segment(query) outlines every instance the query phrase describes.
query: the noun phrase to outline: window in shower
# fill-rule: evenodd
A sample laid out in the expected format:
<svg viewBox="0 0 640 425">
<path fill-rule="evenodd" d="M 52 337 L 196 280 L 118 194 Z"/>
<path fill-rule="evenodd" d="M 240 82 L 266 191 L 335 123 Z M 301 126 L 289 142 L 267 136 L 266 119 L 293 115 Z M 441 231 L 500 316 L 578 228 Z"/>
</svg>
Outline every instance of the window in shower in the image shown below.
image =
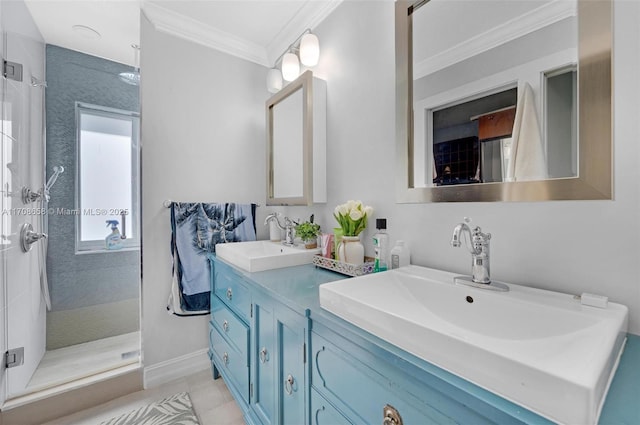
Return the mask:
<svg viewBox="0 0 640 425">
<path fill-rule="evenodd" d="M 105 252 L 105 238 L 111 231 L 106 221 L 117 220 L 120 233 L 127 234 L 123 244 L 124 248 L 134 248 L 139 247 L 139 133 L 139 117 L 137 113 L 85 104 L 76 102 L 77 144 L 78 167 L 77 171 L 76 209 L 67 213 L 75 215 L 76 221 L 76 252 Z M 125 227 L 122 226 L 124 217 Z"/>
</svg>

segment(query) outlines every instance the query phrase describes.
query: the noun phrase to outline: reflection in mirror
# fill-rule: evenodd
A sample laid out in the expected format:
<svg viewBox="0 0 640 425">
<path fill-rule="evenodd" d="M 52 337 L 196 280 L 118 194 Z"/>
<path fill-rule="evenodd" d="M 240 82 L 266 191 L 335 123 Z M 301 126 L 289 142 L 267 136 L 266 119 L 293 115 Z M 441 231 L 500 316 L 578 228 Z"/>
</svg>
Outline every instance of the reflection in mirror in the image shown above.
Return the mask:
<svg viewBox="0 0 640 425">
<path fill-rule="evenodd" d="M 502 200 L 598 199 L 611 198 L 611 23 L 611 5 L 609 1 L 537 0 L 516 2 L 509 0 L 423 0 L 418 2 L 396 1 L 397 146 L 398 164 L 397 189 L 399 202 Z M 604 154 L 605 165 L 597 165 L 591 155 Z"/>
<path fill-rule="evenodd" d="M 312 71 L 307 71 L 266 101 L 267 139 L 267 205 L 309 205 L 326 202 L 326 85 L 324 81 L 313 77 Z"/>
<path fill-rule="evenodd" d="M 414 74 L 413 95 L 415 122 L 414 135 L 414 181 L 416 187 L 546 179 L 549 175 L 549 162 L 553 162 L 561 177 L 571 177 L 577 175 L 566 172 L 577 160 L 577 151 L 571 151 L 571 133 L 575 134 L 573 91 L 563 89 L 560 82 L 567 80 L 556 77 L 552 85 L 547 84 L 546 75 L 556 75 L 558 69 L 575 69 L 577 62 L 577 25 L 575 1 L 454 1 L 432 0 L 414 9 L 411 17 L 414 30 L 412 36 Z M 556 118 L 568 116 L 569 137 L 558 137 L 556 128 L 564 130 L 564 124 Z M 445 25 L 466 16 L 473 17 L 468 26 Z M 553 126 L 546 119 L 546 110 L 557 112 Z M 573 154 L 575 159 L 557 152 Z M 514 142 L 513 133 L 519 136 Z"/>
<path fill-rule="evenodd" d="M 303 147 L 303 101 L 302 88 L 299 88 L 273 107 L 273 132 L 272 145 L 274 170 L 280 170 L 273 173 L 273 197 L 278 198 L 287 198 L 299 196 L 303 193 L 303 160 L 304 156 Z"/>
</svg>

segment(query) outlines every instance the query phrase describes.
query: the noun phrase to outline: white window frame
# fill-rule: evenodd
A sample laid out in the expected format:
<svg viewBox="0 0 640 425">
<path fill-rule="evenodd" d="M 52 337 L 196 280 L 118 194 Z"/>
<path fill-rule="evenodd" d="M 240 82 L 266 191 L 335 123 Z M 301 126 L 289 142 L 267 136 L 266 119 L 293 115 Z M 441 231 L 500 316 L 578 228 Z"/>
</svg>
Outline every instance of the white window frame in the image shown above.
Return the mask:
<svg viewBox="0 0 640 425">
<path fill-rule="evenodd" d="M 75 254 L 117 252 L 124 250 L 139 250 L 141 229 L 140 222 L 140 120 L 139 113 L 135 112 L 84 103 L 76 101 L 75 105 L 76 119 L 76 172 L 75 195 Z M 104 239 L 87 241 L 81 241 L 81 220 L 84 213 L 80 210 L 81 178 L 81 117 L 84 114 L 130 120 L 132 124 L 132 141 L 131 145 L 132 153 L 131 157 L 132 163 L 132 211 L 128 212 L 126 219 L 126 227 L 127 239 L 123 240 L 123 248 L 119 250 L 106 250 Z M 105 226 L 105 238 L 110 230 Z M 122 222 L 118 226 L 122 233 Z M 135 239 L 129 236 L 135 232 Z"/>
</svg>

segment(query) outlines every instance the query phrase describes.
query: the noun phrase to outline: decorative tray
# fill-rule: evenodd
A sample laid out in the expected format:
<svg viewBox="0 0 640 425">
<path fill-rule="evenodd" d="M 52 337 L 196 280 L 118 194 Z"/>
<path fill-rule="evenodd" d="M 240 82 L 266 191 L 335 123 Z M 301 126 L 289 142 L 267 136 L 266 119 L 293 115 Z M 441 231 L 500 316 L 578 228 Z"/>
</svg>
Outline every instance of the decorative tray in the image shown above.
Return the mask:
<svg viewBox="0 0 640 425">
<path fill-rule="evenodd" d="M 374 271 L 374 265 L 373 258 L 369 257 L 365 257 L 365 263 L 361 265 L 346 263 L 319 255 L 315 255 L 313 258 L 312 263 L 316 266 L 350 276 L 359 276 L 371 273 Z"/>
</svg>

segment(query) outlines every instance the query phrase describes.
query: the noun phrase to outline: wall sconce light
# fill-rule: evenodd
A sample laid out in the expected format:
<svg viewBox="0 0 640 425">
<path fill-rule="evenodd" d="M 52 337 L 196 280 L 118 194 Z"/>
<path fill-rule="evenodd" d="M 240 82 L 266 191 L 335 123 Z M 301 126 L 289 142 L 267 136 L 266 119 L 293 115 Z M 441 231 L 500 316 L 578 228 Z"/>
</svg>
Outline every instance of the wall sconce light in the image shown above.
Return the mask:
<svg viewBox="0 0 640 425">
<path fill-rule="evenodd" d="M 277 93 L 281 89 L 283 85 L 283 79 L 281 71 L 277 68 L 272 68 L 268 71 L 267 78 L 267 88 L 270 93 Z"/>
<path fill-rule="evenodd" d="M 292 52 L 288 52 L 283 56 L 282 63 L 282 76 L 284 80 L 289 81 L 293 81 L 299 76 L 300 72 L 300 64 L 298 58 L 296 54 Z"/>
<path fill-rule="evenodd" d="M 300 42 L 300 61 L 305 65 L 311 67 L 317 65 L 319 60 L 319 41 L 317 36 L 310 32 L 305 34 L 304 34 Z"/>
<path fill-rule="evenodd" d="M 288 82 L 296 79 L 300 73 L 300 62 L 307 67 L 312 67 L 318 64 L 319 58 L 319 41 L 317 36 L 307 29 L 293 42 L 281 56 L 276 59 L 274 66 L 267 74 L 267 88 L 269 92 L 275 93 L 281 89 L 283 85 L 283 79 Z M 276 65 L 281 61 L 281 76 Z M 299 53 L 299 60 L 296 51 Z"/>
</svg>

